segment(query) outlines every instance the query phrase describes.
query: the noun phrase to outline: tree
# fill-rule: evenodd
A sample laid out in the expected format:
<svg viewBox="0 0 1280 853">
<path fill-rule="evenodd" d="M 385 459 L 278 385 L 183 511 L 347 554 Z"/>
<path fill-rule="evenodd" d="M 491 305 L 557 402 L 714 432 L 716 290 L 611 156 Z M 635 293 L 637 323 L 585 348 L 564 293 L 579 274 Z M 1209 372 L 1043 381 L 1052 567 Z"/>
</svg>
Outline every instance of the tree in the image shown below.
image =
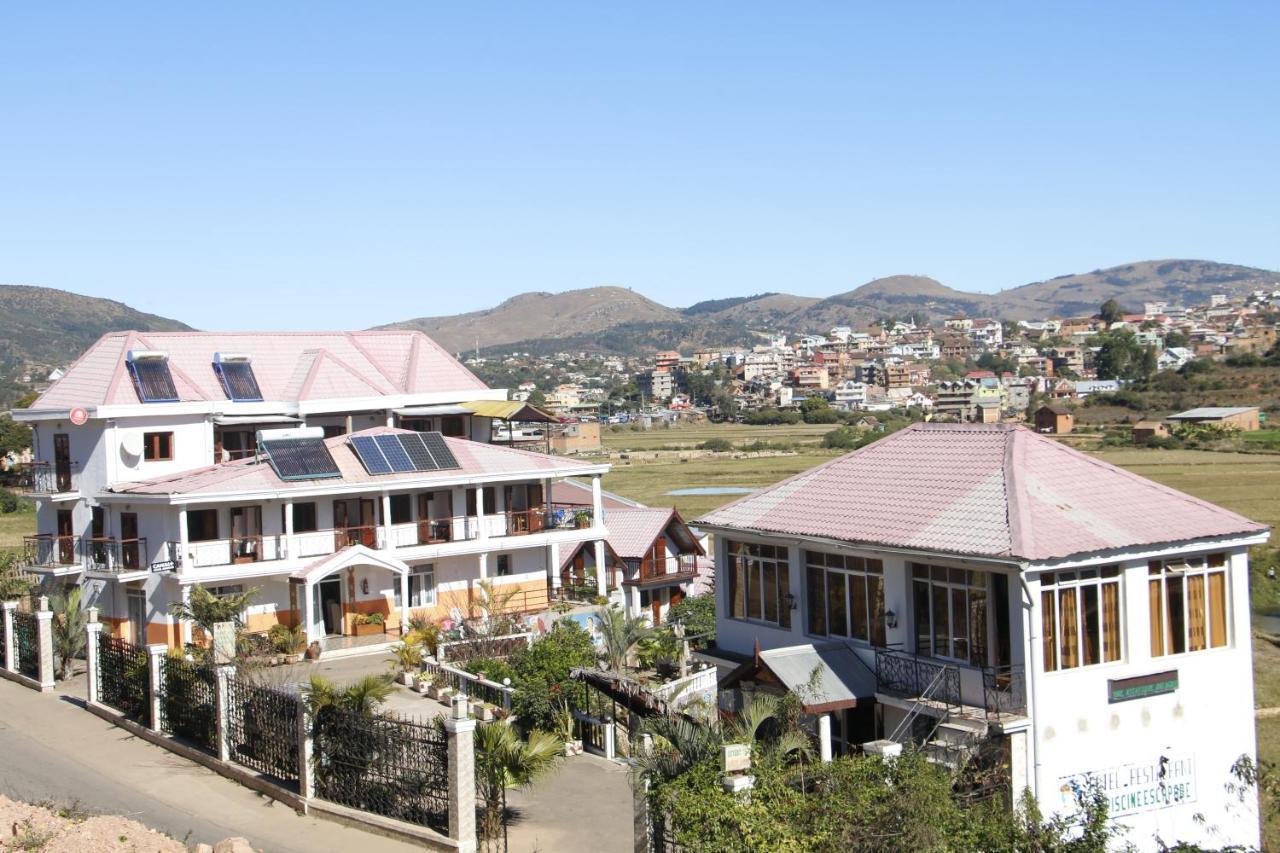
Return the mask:
<svg viewBox="0 0 1280 853">
<path fill-rule="evenodd" d="M 9 414 L 2 414 L 0 418 L 0 457 L 11 452 L 19 454 L 32 446 L 32 430 L 27 424 L 16 422 Z"/>
<path fill-rule="evenodd" d="M 545 405 L 546 401 L 546 396 L 540 389 L 534 388 L 529 394 L 527 401 L 529 405 L 537 407 Z"/>
<path fill-rule="evenodd" d="M 82 589 L 79 585 L 55 592 L 50 598 L 50 607 L 53 612 L 52 629 L 53 650 L 58 666 L 58 678 L 65 679 L 70 676 L 73 660 L 84 652 L 87 640 L 86 629 L 88 617 L 81 607 Z"/>
<path fill-rule="evenodd" d="M 640 644 L 648 639 L 653 630 L 644 615 L 628 617 L 614 604 L 607 609 L 602 608 L 597 611 L 604 648 L 604 655 L 610 671 L 620 674 L 625 667 L 628 659 Z"/>
<path fill-rule="evenodd" d="M 1100 379 L 1141 380 L 1146 379 L 1156 371 L 1157 363 L 1154 348 L 1146 347 L 1139 343 L 1131 330 L 1124 328 L 1095 335 L 1093 340 L 1100 348 L 1094 356 L 1094 365 Z"/>
<path fill-rule="evenodd" d="M 666 619 L 668 625 L 680 624 L 685 628 L 685 636 L 696 646 L 703 647 L 713 644 L 716 636 L 716 616 L 714 591 L 709 591 L 700 595 L 687 597 L 669 608 Z"/>
<path fill-rule="evenodd" d="M 194 585 L 191 589 L 188 601 L 174 603 L 171 607 L 171 614 L 180 621 L 190 621 L 212 639 L 214 631 L 213 626 L 221 622 L 233 622 L 236 626 L 237 632 L 243 630 L 243 613 L 260 591 L 256 587 L 240 593 L 217 596 L 202 585 Z"/>
<path fill-rule="evenodd" d="M 1124 310 L 1117 300 L 1112 298 L 1105 301 L 1100 308 L 1100 316 L 1108 328 L 1115 323 L 1121 321 L 1124 315 Z"/>
<path fill-rule="evenodd" d="M 504 790 L 510 785 L 525 786 L 550 773 L 563 755 L 563 744 L 556 736 L 541 730 L 530 731 L 526 739 L 521 739 L 513 727 L 502 721 L 478 726 L 474 738 L 474 750 L 476 793 L 485 805 L 480 830 L 481 838 L 496 839 L 501 832 L 503 820 Z"/>
<path fill-rule="evenodd" d="M 334 707 L 342 710 L 372 717 L 393 693 L 393 677 L 389 674 L 368 675 L 345 686 L 340 686 L 324 676 L 313 674 L 308 683 L 301 689 L 313 719 L 323 708 Z"/>
<path fill-rule="evenodd" d="M 526 648 L 518 650 L 509 660 L 515 670 L 512 710 L 523 728 L 553 728 L 556 703 L 566 698 L 581 695 L 584 690 L 583 685 L 570 679 L 569 674 L 573 668 L 586 668 L 595 665 L 598 655 L 590 636 L 577 622 L 560 621 Z"/>
</svg>

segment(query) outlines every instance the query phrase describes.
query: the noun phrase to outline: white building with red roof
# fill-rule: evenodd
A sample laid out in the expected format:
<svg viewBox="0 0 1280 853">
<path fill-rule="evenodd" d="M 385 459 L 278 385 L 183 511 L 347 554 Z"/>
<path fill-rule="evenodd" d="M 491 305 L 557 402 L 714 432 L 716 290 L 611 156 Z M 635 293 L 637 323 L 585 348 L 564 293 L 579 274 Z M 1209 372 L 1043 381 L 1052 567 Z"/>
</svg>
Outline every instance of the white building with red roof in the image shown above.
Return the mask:
<svg viewBox="0 0 1280 853">
<path fill-rule="evenodd" d="M 1103 786 L 1113 817 L 1131 829 L 1125 839 L 1144 849 L 1175 840 L 1255 848 L 1260 841 L 1256 796 L 1237 797 L 1224 789 L 1237 758 L 1255 756 L 1247 549 L 1268 540 L 1267 526 L 1138 476 L 1018 426 L 972 424 L 919 424 L 711 512 L 693 523 L 716 537 L 718 646 L 747 660 L 726 686 L 748 679 L 804 691 L 808 673 L 818 670 L 821 684 L 840 684 L 803 699 L 836 752 L 874 741 L 873 749 L 894 750 L 888 741 L 921 743 L 938 760 L 954 766 L 990 759 L 1003 769 L 1014 797 L 1029 787 L 1046 811 L 1070 811 L 1076 791 L 1091 780 Z"/>
<path fill-rule="evenodd" d="M 294 333 L 111 333 L 100 338 L 30 408 L 13 414 L 33 426 L 38 534 L 27 540 L 25 566 L 60 583 L 78 582 L 118 635 L 135 642 L 179 644 L 193 640 L 191 628 L 169 614 L 199 584 L 221 593 L 258 589 L 245 621 L 251 632 L 279 623 L 302 626 L 311 641 L 347 637 L 376 612 L 388 633 L 397 634 L 413 611 L 442 620 L 472 617 L 482 578 L 517 591 L 515 607 L 542 610 L 559 579 L 560 551 L 587 547 L 603 558 L 605 534 L 599 478 L 609 467 L 492 445 L 492 420 L 516 414 L 502 389 L 490 389 L 424 334 L 408 331 Z M 571 475 L 589 483 L 582 500 L 561 506 L 552 499 L 552 484 Z"/>
</svg>

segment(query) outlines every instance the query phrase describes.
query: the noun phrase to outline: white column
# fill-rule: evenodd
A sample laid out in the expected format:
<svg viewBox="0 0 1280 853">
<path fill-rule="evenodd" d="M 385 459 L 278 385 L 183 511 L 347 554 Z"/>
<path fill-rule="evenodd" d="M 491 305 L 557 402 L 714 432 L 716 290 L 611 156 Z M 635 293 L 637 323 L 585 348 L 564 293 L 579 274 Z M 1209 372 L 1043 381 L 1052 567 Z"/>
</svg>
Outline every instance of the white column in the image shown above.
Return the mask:
<svg viewBox="0 0 1280 853">
<path fill-rule="evenodd" d="M 603 525 L 604 521 L 602 498 L 602 479 L 601 475 L 594 475 L 591 482 L 592 496 L 593 526 L 599 526 Z"/>
<path fill-rule="evenodd" d="M 605 563 L 605 551 L 603 538 L 594 542 L 594 558 L 596 566 L 597 586 L 597 594 L 602 597 L 607 596 L 606 575 L 607 567 Z"/>
<path fill-rule="evenodd" d="M 490 538 L 485 519 L 484 487 L 475 487 L 476 498 L 475 502 L 476 508 L 477 538 L 482 539 Z"/>
<path fill-rule="evenodd" d="M 286 557 L 292 557 L 298 554 L 299 550 L 295 545 L 294 537 L 295 533 L 294 504 L 292 500 L 287 500 L 284 504 L 284 548 Z"/>
<path fill-rule="evenodd" d="M 468 522 L 466 516 L 466 488 L 454 486 L 451 490 L 450 506 L 451 510 L 451 539 L 456 540 L 463 540 L 472 538 L 470 533 L 467 529 Z M 461 519 L 461 524 L 455 524 L 452 519 Z"/>
<path fill-rule="evenodd" d="M 409 629 L 408 627 L 410 611 L 409 591 L 410 589 L 408 573 L 402 573 L 399 577 L 401 605 L 401 632 L 402 636 L 407 634 Z"/>
<path fill-rule="evenodd" d="M 393 410 L 386 410 L 386 426 L 392 429 L 395 425 L 395 421 L 394 414 Z"/>
<path fill-rule="evenodd" d="M 180 621 L 181 640 L 184 646 L 193 642 L 192 635 L 192 623 L 190 619 L 183 618 Z M 191 591 L 190 585 L 180 586 L 180 593 L 182 601 L 185 605 L 189 605 L 190 601 Z"/>
<path fill-rule="evenodd" d="M 381 501 L 382 508 L 383 536 L 384 538 L 383 547 L 389 549 L 394 548 L 394 543 L 392 537 L 391 512 L 391 499 L 389 494 L 383 494 Z"/>
<path fill-rule="evenodd" d="M 307 639 L 308 643 L 321 638 L 312 636 L 315 621 L 314 606 L 311 581 L 307 581 L 300 585 L 302 594 L 304 595 L 304 601 L 302 609 L 305 614 L 304 630 L 307 635 Z"/>
<path fill-rule="evenodd" d="M 2 603 L 3 611 L 3 629 L 5 642 L 3 668 L 11 672 L 16 671 L 17 667 L 17 647 L 14 634 L 13 623 L 14 614 L 18 605 L 18 601 L 7 601 Z"/>
<path fill-rule="evenodd" d="M 484 553 L 480 553 L 478 556 L 479 578 L 483 579 L 487 578 L 487 574 L 488 552 Z"/>
<path fill-rule="evenodd" d="M 92 705 L 98 703 L 98 688 L 99 648 L 102 626 L 99 622 L 99 610 L 95 606 L 87 609 L 86 639 L 85 656 L 86 660 L 87 694 L 88 703 Z"/>
<path fill-rule="evenodd" d="M 161 676 L 161 661 L 168 651 L 167 645 L 161 644 L 151 644 L 146 646 L 148 655 L 150 722 L 149 728 L 153 731 L 160 732 L 161 724 L 160 718 L 161 712 L 162 691 Z"/>
<path fill-rule="evenodd" d="M 828 763 L 832 761 L 833 750 L 832 749 L 831 726 L 831 719 L 830 714 L 820 714 L 817 719 L 820 761 L 824 763 Z"/>
<path fill-rule="evenodd" d="M 551 589 L 557 589 L 561 587 L 560 569 L 560 560 L 559 543 L 553 542 L 547 546 L 547 564 L 546 568 L 548 580 Z"/>
<path fill-rule="evenodd" d="M 171 557 L 179 564 L 178 569 L 179 574 L 185 572 L 187 568 L 186 563 L 189 550 L 189 540 L 188 513 L 186 507 L 179 508 L 178 520 L 179 532 L 178 554 Z"/>
</svg>

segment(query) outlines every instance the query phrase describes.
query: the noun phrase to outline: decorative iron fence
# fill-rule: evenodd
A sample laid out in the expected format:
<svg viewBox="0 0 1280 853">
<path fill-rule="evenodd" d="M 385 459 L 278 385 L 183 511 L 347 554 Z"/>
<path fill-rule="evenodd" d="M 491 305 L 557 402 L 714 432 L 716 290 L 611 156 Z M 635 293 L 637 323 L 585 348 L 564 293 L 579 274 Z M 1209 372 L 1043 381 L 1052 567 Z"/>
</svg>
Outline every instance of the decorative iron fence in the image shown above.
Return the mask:
<svg viewBox="0 0 1280 853">
<path fill-rule="evenodd" d="M 13 630 L 17 660 L 18 672 L 31 678 L 39 678 L 39 655 L 37 635 L 37 623 L 35 614 L 30 612 L 23 612 L 19 610 L 13 613 Z"/>
<path fill-rule="evenodd" d="M 101 703 L 121 711 L 128 717 L 146 725 L 150 725 L 148 656 L 146 650 L 120 639 L 103 636 L 99 641 L 98 680 L 98 698 Z"/>
<path fill-rule="evenodd" d="M 875 657 L 875 672 L 878 690 L 904 698 L 933 700 L 944 704 L 948 707 L 958 708 L 962 705 L 960 672 L 958 667 L 932 659 L 895 651 L 877 649 Z"/>
<path fill-rule="evenodd" d="M 983 672 L 984 704 L 990 719 L 1002 714 L 1025 715 L 1027 710 L 1025 669 L 1021 666 L 1012 665 L 1000 667 L 984 667 Z"/>
<path fill-rule="evenodd" d="M 160 667 L 161 683 L 160 728 L 164 733 L 184 739 L 212 752 L 217 752 L 216 674 L 212 667 L 171 655 L 161 658 Z"/>
<path fill-rule="evenodd" d="M 313 752 L 315 788 L 317 796 L 339 804 L 447 832 L 448 824 L 448 778 L 447 737 L 442 728 L 386 717 L 376 717 L 326 706 L 317 713 L 313 729 Z"/>
<path fill-rule="evenodd" d="M 264 774 L 288 783 L 297 783 L 299 779 L 297 726 L 299 699 L 293 695 L 257 685 L 233 676 L 227 679 L 227 740 L 231 759 Z"/>
</svg>

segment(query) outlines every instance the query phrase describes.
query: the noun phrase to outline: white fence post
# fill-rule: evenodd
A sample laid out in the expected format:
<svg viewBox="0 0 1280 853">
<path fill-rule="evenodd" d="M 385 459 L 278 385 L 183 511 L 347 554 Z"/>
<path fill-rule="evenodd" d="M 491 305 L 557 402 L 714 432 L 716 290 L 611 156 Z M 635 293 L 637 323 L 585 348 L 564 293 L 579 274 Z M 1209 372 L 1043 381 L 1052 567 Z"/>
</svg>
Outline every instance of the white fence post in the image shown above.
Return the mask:
<svg viewBox="0 0 1280 853">
<path fill-rule="evenodd" d="M 102 626 L 99 622 L 99 608 L 89 608 L 86 629 L 86 645 L 85 649 L 86 661 L 87 691 L 87 700 L 90 705 L 99 703 L 98 686 L 98 674 L 100 663 L 100 642 Z"/>
<path fill-rule="evenodd" d="M 167 654 L 168 648 L 166 644 L 151 644 L 146 647 L 148 655 L 148 691 L 150 711 L 150 728 L 157 732 L 161 731 L 161 702 L 163 693 L 161 664 L 163 656 Z"/>
<path fill-rule="evenodd" d="M 17 653 L 13 625 L 13 617 L 18 605 L 18 601 L 5 601 L 3 605 L 3 627 L 5 644 L 3 668 L 11 672 L 16 671 Z"/>
<path fill-rule="evenodd" d="M 447 740 L 449 803 L 448 836 L 456 842 L 459 853 L 473 853 L 477 850 L 475 817 L 476 807 L 474 751 L 474 732 L 478 722 L 468 716 L 468 703 L 464 697 L 455 697 L 451 709 L 451 714 L 445 721 Z"/>
<path fill-rule="evenodd" d="M 228 680 L 235 668 L 228 665 L 216 665 L 215 670 L 215 706 L 216 744 L 219 760 L 226 762 L 230 760 L 229 740 L 228 735 L 229 705 L 229 697 Z"/>
<path fill-rule="evenodd" d="M 297 736 L 299 787 L 299 794 L 305 801 L 314 797 L 314 781 L 312 771 L 313 745 L 311 734 L 311 719 L 306 700 L 305 695 L 300 692 L 298 701 L 297 722 L 296 732 Z"/>
<path fill-rule="evenodd" d="M 41 691 L 46 692 L 53 690 L 56 685 L 52 633 L 52 620 L 54 614 L 50 611 L 48 597 L 43 596 L 39 597 L 39 608 L 35 615 L 36 620 L 37 676 Z"/>
</svg>

